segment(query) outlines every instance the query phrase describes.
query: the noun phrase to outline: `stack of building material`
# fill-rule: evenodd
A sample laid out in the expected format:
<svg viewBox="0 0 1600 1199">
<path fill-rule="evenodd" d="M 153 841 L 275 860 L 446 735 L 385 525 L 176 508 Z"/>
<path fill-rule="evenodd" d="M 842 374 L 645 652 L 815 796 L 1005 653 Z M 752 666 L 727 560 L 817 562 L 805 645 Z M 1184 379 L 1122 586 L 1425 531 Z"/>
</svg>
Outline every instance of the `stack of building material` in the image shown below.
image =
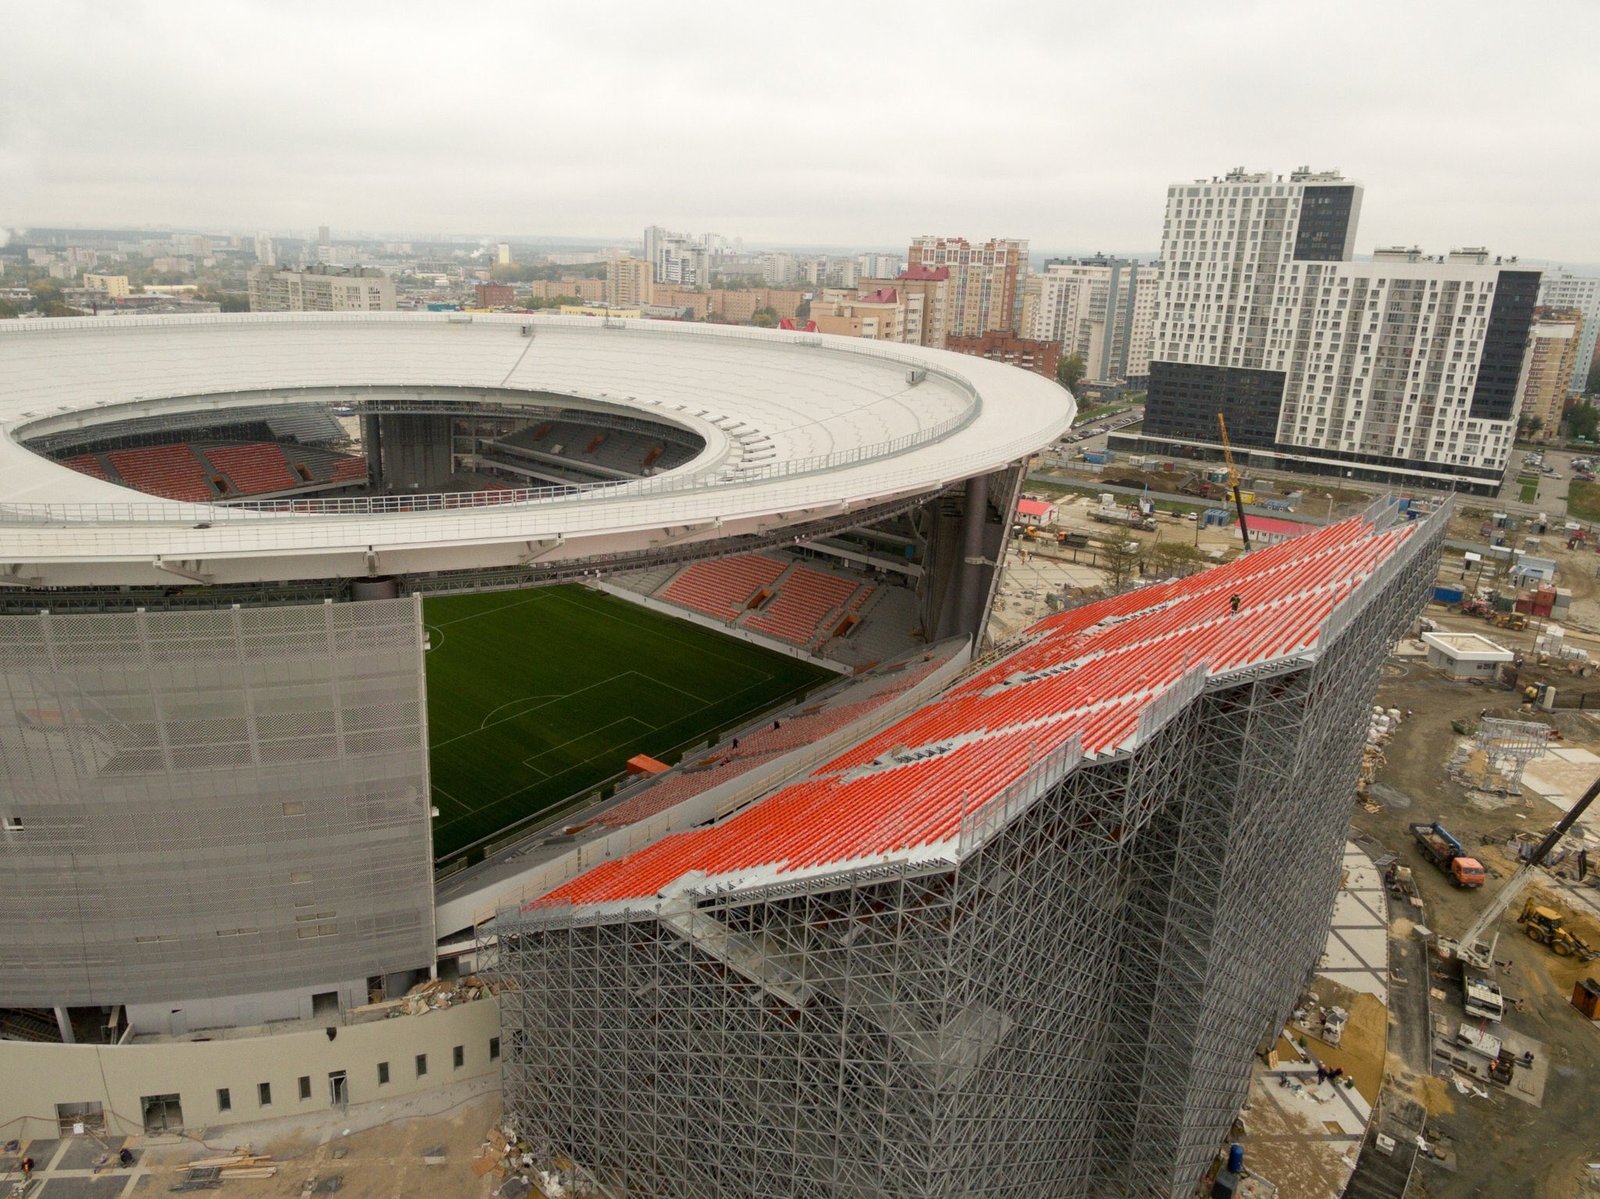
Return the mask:
<svg viewBox="0 0 1600 1199">
<path fill-rule="evenodd" d="M 274 1177 L 277 1171 L 270 1154 L 257 1155 L 251 1152 L 247 1145 L 231 1154 L 199 1159 L 186 1163 L 184 1168 L 191 1172 L 217 1170 L 222 1180 L 233 1179 L 262 1179 Z"/>
</svg>

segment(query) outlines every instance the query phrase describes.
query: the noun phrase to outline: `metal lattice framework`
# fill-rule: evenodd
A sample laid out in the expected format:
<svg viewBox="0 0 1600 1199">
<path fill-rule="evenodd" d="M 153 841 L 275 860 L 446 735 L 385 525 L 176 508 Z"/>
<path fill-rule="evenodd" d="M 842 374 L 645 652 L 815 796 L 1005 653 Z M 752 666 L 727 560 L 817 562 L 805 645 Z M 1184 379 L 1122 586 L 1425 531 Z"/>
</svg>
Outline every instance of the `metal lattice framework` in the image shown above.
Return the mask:
<svg viewBox="0 0 1600 1199">
<path fill-rule="evenodd" d="M 515 985 L 502 998 L 507 1044 L 504 1091 L 508 1113 L 550 1162 L 569 1163 L 608 1191 L 636 1196 L 913 1196 L 1081 1194 L 1148 1197 L 1190 1195 L 1247 1093 L 1252 1052 L 1274 1039 L 1319 954 L 1333 906 L 1365 720 L 1383 657 L 1428 595 L 1448 510 L 1414 535 L 1333 609 L 1314 652 L 1221 675 L 1193 669 L 1145 712 L 1123 751 L 1091 757 L 1070 741 L 963 819 L 948 851 L 757 885 L 725 887 L 690 878 L 627 908 L 539 907 L 503 912 L 497 921 L 499 968 Z"/>
<path fill-rule="evenodd" d="M 1481 720 L 1475 739 L 1475 748 L 1485 755 L 1486 766 L 1504 778 L 1506 788 L 1515 792 L 1520 786 L 1520 781 L 1527 763 L 1544 755 L 1552 731 L 1550 726 L 1537 722 L 1514 721 L 1487 717 Z"/>
</svg>

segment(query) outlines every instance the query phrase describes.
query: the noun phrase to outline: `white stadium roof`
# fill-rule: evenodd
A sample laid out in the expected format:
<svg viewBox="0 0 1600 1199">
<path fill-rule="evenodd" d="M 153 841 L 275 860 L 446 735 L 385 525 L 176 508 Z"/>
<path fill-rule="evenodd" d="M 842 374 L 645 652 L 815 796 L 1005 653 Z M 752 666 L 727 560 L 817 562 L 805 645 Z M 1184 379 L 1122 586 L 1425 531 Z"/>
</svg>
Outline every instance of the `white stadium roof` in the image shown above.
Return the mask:
<svg viewBox="0 0 1600 1199">
<path fill-rule="evenodd" d="M 379 313 L 97 318 L 0 322 L 0 581 L 23 586 L 170 585 L 181 578 L 232 583 L 488 568 L 628 553 L 801 525 L 936 489 L 1024 458 L 1068 429 L 1076 410 L 1070 395 L 1049 380 L 1012 367 L 946 352 L 846 338 L 665 322 L 445 314 Z M 22 441 L 114 421 L 348 395 L 372 403 L 438 400 L 446 392 L 486 407 L 522 391 L 687 427 L 706 440 L 705 450 L 684 466 L 646 479 L 573 491 L 552 489 L 521 502 L 462 509 L 425 496 L 296 502 L 297 511 L 168 502 L 75 472 L 25 448 Z"/>
</svg>

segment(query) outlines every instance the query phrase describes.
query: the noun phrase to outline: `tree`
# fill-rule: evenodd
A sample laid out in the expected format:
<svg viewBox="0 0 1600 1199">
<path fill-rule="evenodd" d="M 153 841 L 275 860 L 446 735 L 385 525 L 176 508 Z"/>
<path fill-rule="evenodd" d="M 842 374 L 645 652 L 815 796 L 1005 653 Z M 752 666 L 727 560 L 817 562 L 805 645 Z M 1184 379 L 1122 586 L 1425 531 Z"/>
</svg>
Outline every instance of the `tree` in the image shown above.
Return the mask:
<svg viewBox="0 0 1600 1199">
<path fill-rule="evenodd" d="M 1600 355 L 1597 355 L 1590 367 L 1587 377 L 1585 391 L 1590 394 L 1600 393 Z"/>
<path fill-rule="evenodd" d="M 755 310 L 750 321 L 754 326 L 765 328 L 775 328 L 779 323 L 780 318 L 774 308 L 767 306 Z"/>
<path fill-rule="evenodd" d="M 1597 428 L 1600 427 L 1600 409 L 1588 400 L 1583 400 L 1574 405 L 1567 414 L 1567 426 L 1569 436 L 1595 441 Z"/>
<path fill-rule="evenodd" d="M 1145 551 L 1139 542 L 1119 540 L 1113 534 L 1100 543 L 1097 555 L 1097 564 L 1107 577 L 1107 583 L 1112 590 L 1119 590 L 1134 578 L 1138 572 Z"/>
<path fill-rule="evenodd" d="M 1056 371 L 1057 382 L 1069 390 L 1076 386 L 1082 378 L 1086 369 L 1084 361 L 1080 354 L 1075 353 L 1059 359 Z"/>
<path fill-rule="evenodd" d="M 1185 574 L 1192 568 L 1208 561 L 1206 555 L 1195 546 L 1182 542 L 1161 542 L 1153 547 L 1149 556 L 1156 566 L 1158 571 L 1163 574 Z"/>
<path fill-rule="evenodd" d="M 811 300 L 801 300 L 796 307 L 796 318 L 797 322 L 804 322 L 810 319 L 811 305 Z"/>
<path fill-rule="evenodd" d="M 19 310 L 15 305 L 7 301 L 0 300 L 0 319 L 13 319 L 19 317 Z"/>
</svg>

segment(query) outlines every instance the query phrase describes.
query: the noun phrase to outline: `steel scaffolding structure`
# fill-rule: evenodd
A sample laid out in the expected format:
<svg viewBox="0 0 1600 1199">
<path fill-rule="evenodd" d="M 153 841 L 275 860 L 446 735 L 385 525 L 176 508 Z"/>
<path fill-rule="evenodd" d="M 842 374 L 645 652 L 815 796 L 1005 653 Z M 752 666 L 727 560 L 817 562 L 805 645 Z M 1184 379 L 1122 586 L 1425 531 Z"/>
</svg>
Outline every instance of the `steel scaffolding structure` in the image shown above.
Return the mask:
<svg viewBox="0 0 1600 1199">
<path fill-rule="evenodd" d="M 807 873 L 752 873 L 732 883 L 698 872 L 619 903 L 539 903 L 497 918 L 499 968 L 515 985 L 503 998 L 506 1109 L 549 1162 L 570 1165 L 608 1193 L 653 1196 L 916 1196 L 1080 1194 L 1171 1198 L 1191 1194 L 1248 1092 L 1251 1053 L 1274 1040 L 1319 955 L 1334 900 L 1368 708 L 1386 651 L 1422 607 L 1432 582 L 1448 508 L 1404 536 L 1331 603 L 1317 635 L 1295 652 L 1219 672 L 1184 661 L 1112 752 L 1089 752 L 1077 736 L 1036 760 L 992 797 L 961 808 L 957 834 L 928 852 L 856 858 Z M 989 693 L 1060 670 L 1034 660 Z M 1393 517 L 1376 505 L 1366 526 L 1374 542 Z M 1106 605 L 1102 628 L 1142 619 Z"/>
</svg>

